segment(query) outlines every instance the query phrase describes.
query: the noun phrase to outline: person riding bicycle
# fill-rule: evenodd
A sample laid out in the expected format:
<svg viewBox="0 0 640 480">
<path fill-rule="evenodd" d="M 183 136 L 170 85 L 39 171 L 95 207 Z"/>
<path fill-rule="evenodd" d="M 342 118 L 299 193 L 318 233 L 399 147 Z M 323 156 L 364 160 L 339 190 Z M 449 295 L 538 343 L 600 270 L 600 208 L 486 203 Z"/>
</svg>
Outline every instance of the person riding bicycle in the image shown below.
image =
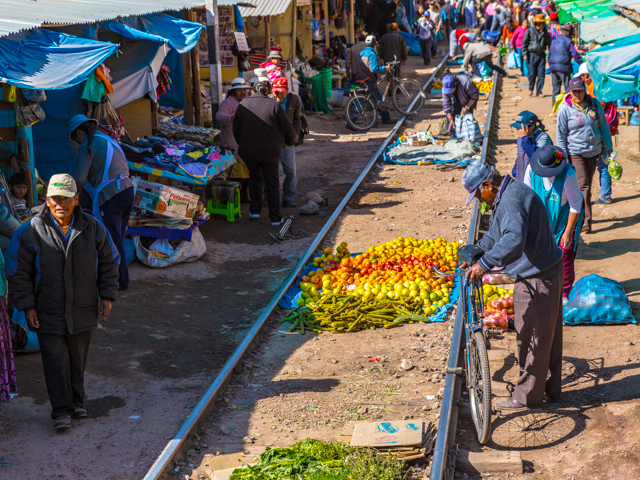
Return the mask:
<svg viewBox="0 0 640 480">
<path fill-rule="evenodd" d="M 476 107 L 480 92 L 474 82 L 466 75 L 458 75 L 454 77 L 451 75 L 446 75 L 442 81 L 442 87 L 443 109 L 449 123 L 449 132 L 455 132 L 455 116 L 460 115 L 464 116 L 468 113 L 473 113 Z"/>
<path fill-rule="evenodd" d="M 381 106 L 379 102 L 382 101 L 382 95 L 376 85 L 377 81 L 377 74 L 391 71 L 392 66 L 386 66 L 380 60 L 376 49 L 377 41 L 375 36 L 369 35 L 365 41 L 365 49 L 361 52 L 357 70 L 357 82 L 365 85 L 369 91 L 373 91 L 373 96 L 378 103 L 377 108 L 381 116 L 382 122 L 384 124 L 392 123 L 389 111 L 385 108 Z"/>
<path fill-rule="evenodd" d="M 546 402 L 554 403 L 560 400 L 562 377 L 562 295 L 564 271 L 562 251 L 557 245 L 545 205 L 541 199 L 531 188 L 507 175 L 501 176 L 498 170 L 485 164 L 469 165 L 462 176 L 462 184 L 469 193 L 466 204 L 476 198 L 493 208 L 489 230 L 477 244 L 484 252 L 483 256 L 466 270 L 466 278 L 472 281 L 478 281 L 495 267 L 505 267 L 505 274 L 517 280 L 514 286 L 514 322 L 517 335 L 518 355 L 520 375 L 511 398 L 495 404 L 497 409 L 538 408 L 543 402 L 543 394 L 547 396 Z"/>
</svg>

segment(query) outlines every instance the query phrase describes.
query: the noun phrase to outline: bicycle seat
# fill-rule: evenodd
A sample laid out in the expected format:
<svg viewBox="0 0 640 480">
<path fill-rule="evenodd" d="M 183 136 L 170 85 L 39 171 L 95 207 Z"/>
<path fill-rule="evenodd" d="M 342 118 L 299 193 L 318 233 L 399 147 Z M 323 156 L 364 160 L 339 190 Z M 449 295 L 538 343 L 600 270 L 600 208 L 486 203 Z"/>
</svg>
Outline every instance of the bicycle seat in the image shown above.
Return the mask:
<svg viewBox="0 0 640 480">
<path fill-rule="evenodd" d="M 484 252 L 481 248 L 475 245 L 464 245 L 457 250 L 457 258 L 460 263 L 466 262 L 470 266 L 474 264 L 483 256 Z"/>
</svg>

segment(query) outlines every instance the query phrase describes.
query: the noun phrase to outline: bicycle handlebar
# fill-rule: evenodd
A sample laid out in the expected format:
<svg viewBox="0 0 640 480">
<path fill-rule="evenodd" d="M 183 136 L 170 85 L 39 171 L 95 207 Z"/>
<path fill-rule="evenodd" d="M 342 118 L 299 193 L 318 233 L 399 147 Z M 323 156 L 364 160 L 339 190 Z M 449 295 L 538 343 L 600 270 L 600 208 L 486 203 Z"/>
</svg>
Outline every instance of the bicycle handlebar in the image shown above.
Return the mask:
<svg viewBox="0 0 640 480">
<path fill-rule="evenodd" d="M 464 276 L 466 275 L 466 271 L 467 269 L 462 270 L 459 272 L 443 272 L 439 270 L 436 266 L 431 266 L 432 270 L 436 272 L 439 276 L 446 277 L 451 276 L 455 277 L 460 276 Z M 499 273 L 505 270 L 506 267 L 503 267 L 498 270 L 493 270 L 489 273 Z"/>
</svg>

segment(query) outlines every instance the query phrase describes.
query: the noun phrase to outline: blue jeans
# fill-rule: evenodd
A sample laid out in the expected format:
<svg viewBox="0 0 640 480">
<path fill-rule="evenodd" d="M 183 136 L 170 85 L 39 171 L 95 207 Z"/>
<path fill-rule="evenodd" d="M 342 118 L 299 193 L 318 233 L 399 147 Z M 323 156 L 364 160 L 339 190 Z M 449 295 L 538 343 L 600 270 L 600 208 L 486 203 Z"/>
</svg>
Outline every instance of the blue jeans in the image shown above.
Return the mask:
<svg viewBox="0 0 640 480">
<path fill-rule="evenodd" d="M 390 119 L 390 114 L 387 108 L 381 105 L 380 103 L 382 100 L 382 94 L 376 86 L 376 82 L 366 82 L 367 89 L 370 91 L 373 91 L 373 96 L 376 101 L 375 102 L 378 112 L 381 116 L 382 122 L 388 122 Z"/>
<path fill-rule="evenodd" d="M 295 149 L 294 145 L 287 147 L 283 147 L 281 152 L 280 161 L 282 165 L 285 176 L 283 187 L 282 201 L 294 201 L 297 184 L 296 170 Z"/>
<path fill-rule="evenodd" d="M 611 177 L 608 171 L 608 166 L 604 163 L 602 154 L 598 160 L 597 169 L 599 173 L 600 189 L 600 200 L 610 200 L 611 198 L 612 190 Z"/>
<path fill-rule="evenodd" d="M 540 95 L 543 89 L 545 78 L 545 72 L 546 56 L 543 54 L 537 54 L 530 51 L 529 56 L 530 61 L 528 66 L 529 70 L 529 90 L 532 91 L 536 88 L 536 94 Z"/>
</svg>

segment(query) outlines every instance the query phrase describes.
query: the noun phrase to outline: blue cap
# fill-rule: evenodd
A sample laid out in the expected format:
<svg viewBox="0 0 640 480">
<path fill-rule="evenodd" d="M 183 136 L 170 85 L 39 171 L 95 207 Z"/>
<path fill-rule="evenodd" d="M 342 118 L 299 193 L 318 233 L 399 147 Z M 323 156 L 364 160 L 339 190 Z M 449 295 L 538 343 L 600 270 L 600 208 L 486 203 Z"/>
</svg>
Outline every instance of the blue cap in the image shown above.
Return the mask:
<svg viewBox="0 0 640 480">
<path fill-rule="evenodd" d="M 80 126 L 84 123 L 89 121 L 95 123 L 96 127 L 98 126 L 98 121 L 95 119 L 89 119 L 86 115 L 80 114 L 73 116 L 69 123 L 70 131 L 69 137 L 71 141 L 71 134 Z"/>
<path fill-rule="evenodd" d="M 515 122 L 511 124 L 511 127 L 519 129 L 525 126 L 529 126 L 534 124 L 538 121 L 538 117 L 532 112 L 528 111 L 522 111 L 517 117 Z"/>
<path fill-rule="evenodd" d="M 465 203 L 468 204 L 474 199 L 478 188 L 487 177 L 490 171 L 490 167 L 484 163 L 479 163 L 477 164 L 473 164 L 468 166 L 463 173 L 461 181 L 463 186 L 469 193 Z"/>
<path fill-rule="evenodd" d="M 451 94 L 453 90 L 455 82 L 455 81 L 454 77 L 450 75 L 447 75 L 443 78 L 442 83 L 442 93 L 445 94 Z"/>
</svg>

